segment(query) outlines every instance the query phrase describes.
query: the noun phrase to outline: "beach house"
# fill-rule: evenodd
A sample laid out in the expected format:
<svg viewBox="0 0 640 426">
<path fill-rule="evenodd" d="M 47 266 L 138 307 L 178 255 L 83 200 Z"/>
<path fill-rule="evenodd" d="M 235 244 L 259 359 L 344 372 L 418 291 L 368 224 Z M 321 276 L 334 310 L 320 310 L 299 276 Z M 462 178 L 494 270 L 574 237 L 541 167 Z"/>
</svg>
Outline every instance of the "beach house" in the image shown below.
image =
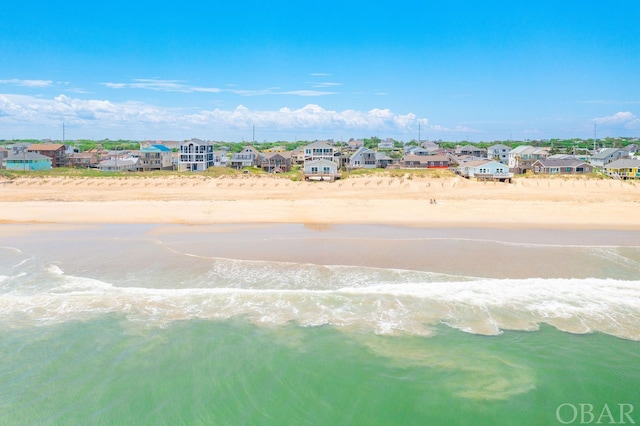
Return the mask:
<svg viewBox="0 0 640 426">
<path fill-rule="evenodd" d="M 487 158 L 492 159 L 504 164 L 508 164 L 509 158 L 509 153 L 511 150 L 511 148 L 505 145 L 501 144 L 497 144 L 491 146 L 487 148 Z"/>
<path fill-rule="evenodd" d="M 512 149 L 508 154 L 508 166 L 511 172 L 518 174 L 520 174 L 532 169 L 532 164 L 537 160 L 543 159 L 549 157 L 549 148 L 534 147 L 529 145 L 522 145 Z"/>
<path fill-rule="evenodd" d="M 584 174 L 593 172 L 593 166 L 583 161 L 573 158 L 547 158 L 534 161 L 532 164 L 532 171 L 536 174 Z"/>
<path fill-rule="evenodd" d="M 475 160 L 466 162 L 460 165 L 456 169 L 456 173 L 466 178 L 474 178 L 478 180 L 488 180 L 509 181 L 510 183 L 514 173 L 509 172 L 508 166 L 494 160 L 487 160 Z"/>
<path fill-rule="evenodd" d="M 612 162 L 622 158 L 628 156 L 628 152 L 622 149 L 616 148 L 607 148 L 599 151 L 591 156 L 589 159 L 590 164 L 597 168 L 602 168 Z"/>
<path fill-rule="evenodd" d="M 292 166 L 292 159 L 290 151 L 280 151 L 276 152 L 272 152 L 265 154 L 263 154 L 261 162 L 261 168 L 265 171 L 269 173 L 278 173 L 287 172 L 291 170 Z"/>
<path fill-rule="evenodd" d="M 233 153 L 230 162 L 230 167 L 236 169 L 241 169 L 245 167 L 253 167 L 258 166 L 261 164 L 263 156 L 257 149 L 251 146 L 245 146 L 241 151 L 237 153 Z"/>
<path fill-rule="evenodd" d="M 412 154 L 403 156 L 399 163 L 400 167 L 405 168 L 441 168 L 445 169 L 449 167 L 449 158 L 445 155 L 415 155 Z"/>
<path fill-rule="evenodd" d="M 155 144 L 144 147 L 139 150 L 139 160 L 137 166 L 140 171 L 162 170 L 172 170 L 174 165 L 173 160 L 172 149 L 160 144 Z"/>
<path fill-rule="evenodd" d="M 62 167 L 66 166 L 65 146 L 61 144 L 41 144 L 32 144 L 28 147 L 28 151 L 46 156 L 51 158 L 51 167 Z"/>
<path fill-rule="evenodd" d="M 606 174 L 610 176 L 615 178 L 626 179 L 636 179 L 640 178 L 640 160 L 623 158 L 614 161 L 608 164 L 603 168 Z"/>
<path fill-rule="evenodd" d="M 52 169 L 52 161 L 50 157 L 23 149 L 18 151 L 18 149 L 9 151 L 7 157 L 4 161 L 5 169 L 10 170 L 25 171 L 48 170 Z"/>
<path fill-rule="evenodd" d="M 191 139 L 193 140 L 181 142 L 179 150 L 178 169 L 180 171 L 204 171 L 214 165 L 214 147 L 213 143 L 204 141 L 197 139 Z"/>
<path fill-rule="evenodd" d="M 303 172 L 306 180 L 328 180 L 332 181 L 341 177 L 339 170 L 340 155 L 334 147 L 325 142 L 320 141 L 316 141 L 304 147 L 304 157 Z"/>
<path fill-rule="evenodd" d="M 372 150 L 363 146 L 355 151 L 349 158 L 348 167 L 351 168 L 376 168 L 376 158 L 375 151 Z"/>
</svg>

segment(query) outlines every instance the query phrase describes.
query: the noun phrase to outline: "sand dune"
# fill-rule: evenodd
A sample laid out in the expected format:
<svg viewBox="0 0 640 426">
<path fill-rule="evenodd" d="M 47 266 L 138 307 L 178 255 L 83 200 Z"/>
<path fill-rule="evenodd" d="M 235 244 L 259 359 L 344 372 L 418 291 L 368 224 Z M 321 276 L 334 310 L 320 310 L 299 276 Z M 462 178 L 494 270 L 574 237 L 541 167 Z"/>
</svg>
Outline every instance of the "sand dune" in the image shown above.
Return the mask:
<svg viewBox="0 0 640 426">
<path fill-rule="evenodd" d="M 0 181 L 0 223 L 176 223 L 195 224 L 218 223 L 370 223 L 427 226 L 543 227 L 611 229 L 640 229 L 640 223 L 637 219 L 640 206 L 640 183 L 609 180 L 558 179 L 521 178 L 509 183 L 471 181 L 461 178 L 383 177 L 377 176 L 357 177 L 335 182 L 297 182 L 274 177 L 225 177 L 215 178 L 190 175 L 158 178 L 21 178 L 10 181 Z"/>
</svg>

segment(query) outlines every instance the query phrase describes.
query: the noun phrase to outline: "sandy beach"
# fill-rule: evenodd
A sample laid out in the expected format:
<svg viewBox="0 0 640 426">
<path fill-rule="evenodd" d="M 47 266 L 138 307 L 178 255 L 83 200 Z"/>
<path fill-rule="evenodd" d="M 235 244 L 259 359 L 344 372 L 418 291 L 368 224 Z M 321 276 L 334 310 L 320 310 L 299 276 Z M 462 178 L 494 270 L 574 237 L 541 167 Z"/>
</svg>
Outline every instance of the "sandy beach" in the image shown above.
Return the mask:
<svg viewBox="0 0 640 426">
<path fill-rule="evenodd" d="M 478 227 L 592 229 L 617 229 L 640 230 L 637 213 L 640 206 L 640 185 L 633 182 L 570 178 L 543 179 L 520 178 L 511 183 L 469 181 L 460 177 L 432 178 L 408 176 L 404 178 L 375 176 L 355 177 L 334 182 L 303 182 L 268 176 L 208 177 L 191 175 L 170 177 L 90 178 L 20 178 L 9 181 L 0 179 L 0 223 L 83 224 L 119 223 L 178 224 L 284 223 L 325 224 L 383 224 L 428 227 Z"/>
</svg>

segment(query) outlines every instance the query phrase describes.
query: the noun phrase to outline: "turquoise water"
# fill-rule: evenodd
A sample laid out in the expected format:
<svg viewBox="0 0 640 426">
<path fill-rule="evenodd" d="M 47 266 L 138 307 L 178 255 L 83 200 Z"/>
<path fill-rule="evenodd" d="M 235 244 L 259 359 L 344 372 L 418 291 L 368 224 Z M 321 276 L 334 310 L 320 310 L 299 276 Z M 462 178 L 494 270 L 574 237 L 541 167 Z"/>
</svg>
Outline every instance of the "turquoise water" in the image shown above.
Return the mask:
<svg viewBox="0 0 640 426">
<path fill-rule="evenodd" d="M 144 227 L 112 227 L 34 232 L 0 226 L 0 424 L 359 424 L 368 425 L 411 424 L 512 425 L 580 424 L 580 415 L 573 421 L 571 408 L 590 403 L 597 418 L 606 404 L 617 424 L 621 403 L 636 423 L 640 422 L 640 247 L 632 244 L 636 236 L 577 234 L 536 235 L 537 241 L 527 232 L 477 235 L 472 239 L 437 230 L 373 228 L 341 227 L 320 231 L 293 226 L 237 229 L 219 228 L 203 230 Z M 510 259 L 502 265 L 494 259 Z M 601 423 L 612 424 L 606 416 Z"/>
</svg>

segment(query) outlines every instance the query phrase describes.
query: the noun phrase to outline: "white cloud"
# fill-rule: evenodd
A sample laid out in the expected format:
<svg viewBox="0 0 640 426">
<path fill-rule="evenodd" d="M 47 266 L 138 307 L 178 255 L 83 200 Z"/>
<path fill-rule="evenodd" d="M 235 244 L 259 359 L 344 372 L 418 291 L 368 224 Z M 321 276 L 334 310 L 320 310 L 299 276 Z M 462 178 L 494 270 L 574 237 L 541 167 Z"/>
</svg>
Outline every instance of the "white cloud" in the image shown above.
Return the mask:
<svg viewBox="0 0 640 426">
<path fill-rule="evenodd" d="M 481 131 L 477 129 L 472 128 L 465 126 L 461 126 L 459 125 L 454 128 L 451 128 L 439 125 L 430 126 L 430 129 L 436 131 L 436 132 L 453 133 L 480 133 Z"/>
<path fill-rule="evenodd" d="M 332 95 L 339 94 L 337 92 L 306 90 L 281 91 L 279 87 L 270 88 L 257 90 L 248 90 L 230 89 L 225 91 L 244 96 L 253 96 L 276 95 L 289 95 L 306 97 L 310 97 Z"/>
<path fill-rule="evenodd" d="M 210 87 L 203 87 L 190 85 L 183 81 L 179 80 L 143 79 L 134 79 L 133 82 L 127 83 L 106 82 L 100 84 L 106 87 L 114 89 L 139 89 L 166 92 L 175 92 L 192 93 L 196 92 L 213 93 L 220 93 L 225 92 L 245 96 L 284 95 L 289 95 L 307 97 L 324 96 L 337 94 L 337 92 L 322 91 L 314 90 L 301 90 L 283 91 L 278 87 L 272 87 L 264 89 L 253 90 L 233 89 L 229 88 L 225 89 Z M 337 85 L 337 83 L 319 83 L 325 86 L 313 86 L 316 87 L 328 87 L 331 85 Z M 227 87 L 233 87 L 233 85 L 227 85 Z"/>
<path fill-rule="evenodd" d="M 52 86 L 53 82 L 49 80 L 28 80 L 12 79 L 7 80 L 0 80 L 0 84 L 6 84 L 15 86 L 30 87 L 39 87 L 37 88 Z"/>
<path fill-rule="evenodd" d="M 319 134 L 334 135 L 339 132 L 348 135 L 374 134 L 399 136 L 405 134 L 411 135 L 417 131 L 419 123 L 426 127 L 428 119 L 418 119 L 413 113 L 399 114 L 387 109 L 373 109 L 369 111 L 343 110 L 339 111 L 325 109 L 315 103 L 296 109 L 285 107 L 275 110 L 253 110 L 241 105 L 231 110 L 218 109 L 201 111 L 196 113 L 176 108 L 165 108 L 138 102 L 116 102 L 92 99 L 86 100 L 60 95 L 50 99 L 20 95 L 0 95 L 0 124 L 4 129 L 16 131 L 57 128 L 63 122 L 74 128 L 78 138 L 103 137 L 116 128 L 122 138 L 136 138 L 141 134 L 158 138 L 173 137 L 177 134 L 186 139 L 204 131 L 210 139 L 230 140 L 254 125 L 264 133 L 277 136 L 287 134 Z M 39 136 L 28 134 L 16 134 L 10 137 L 48 137 L 49 133 Z"/>
<path fill-rule="evenodd" d="M 145 79 L 134 79 L 132 83 L 114 83 L 112 82 L 100 83 L 105 86 L 114 89 L 141 89 L 166 92 L 183 92 L 188 93 L 197 92 L 218 93 L 222 91 L 219 88 L 194 86 L 186 84 L 183 81 L 177 80 Z"/>
<path fill-rule="evenodd" d="M 340 86 L 341 84 L 342 83 L 328 82 L 320 82 L 316 83 L 309 83 L 314 85 L 311 87 L 318 88 L 324 88 Z"/>
<path fill-rule="evenodd" d="M 611 116 L 597 118 L 593 120 L 596 124 L 607 126 L 622 126 L 627 129 L 635 129 L 640 128 L 640 119 L 634 114 L 628 111 L 623 112 L 619 112 Z"/>
</svg>

